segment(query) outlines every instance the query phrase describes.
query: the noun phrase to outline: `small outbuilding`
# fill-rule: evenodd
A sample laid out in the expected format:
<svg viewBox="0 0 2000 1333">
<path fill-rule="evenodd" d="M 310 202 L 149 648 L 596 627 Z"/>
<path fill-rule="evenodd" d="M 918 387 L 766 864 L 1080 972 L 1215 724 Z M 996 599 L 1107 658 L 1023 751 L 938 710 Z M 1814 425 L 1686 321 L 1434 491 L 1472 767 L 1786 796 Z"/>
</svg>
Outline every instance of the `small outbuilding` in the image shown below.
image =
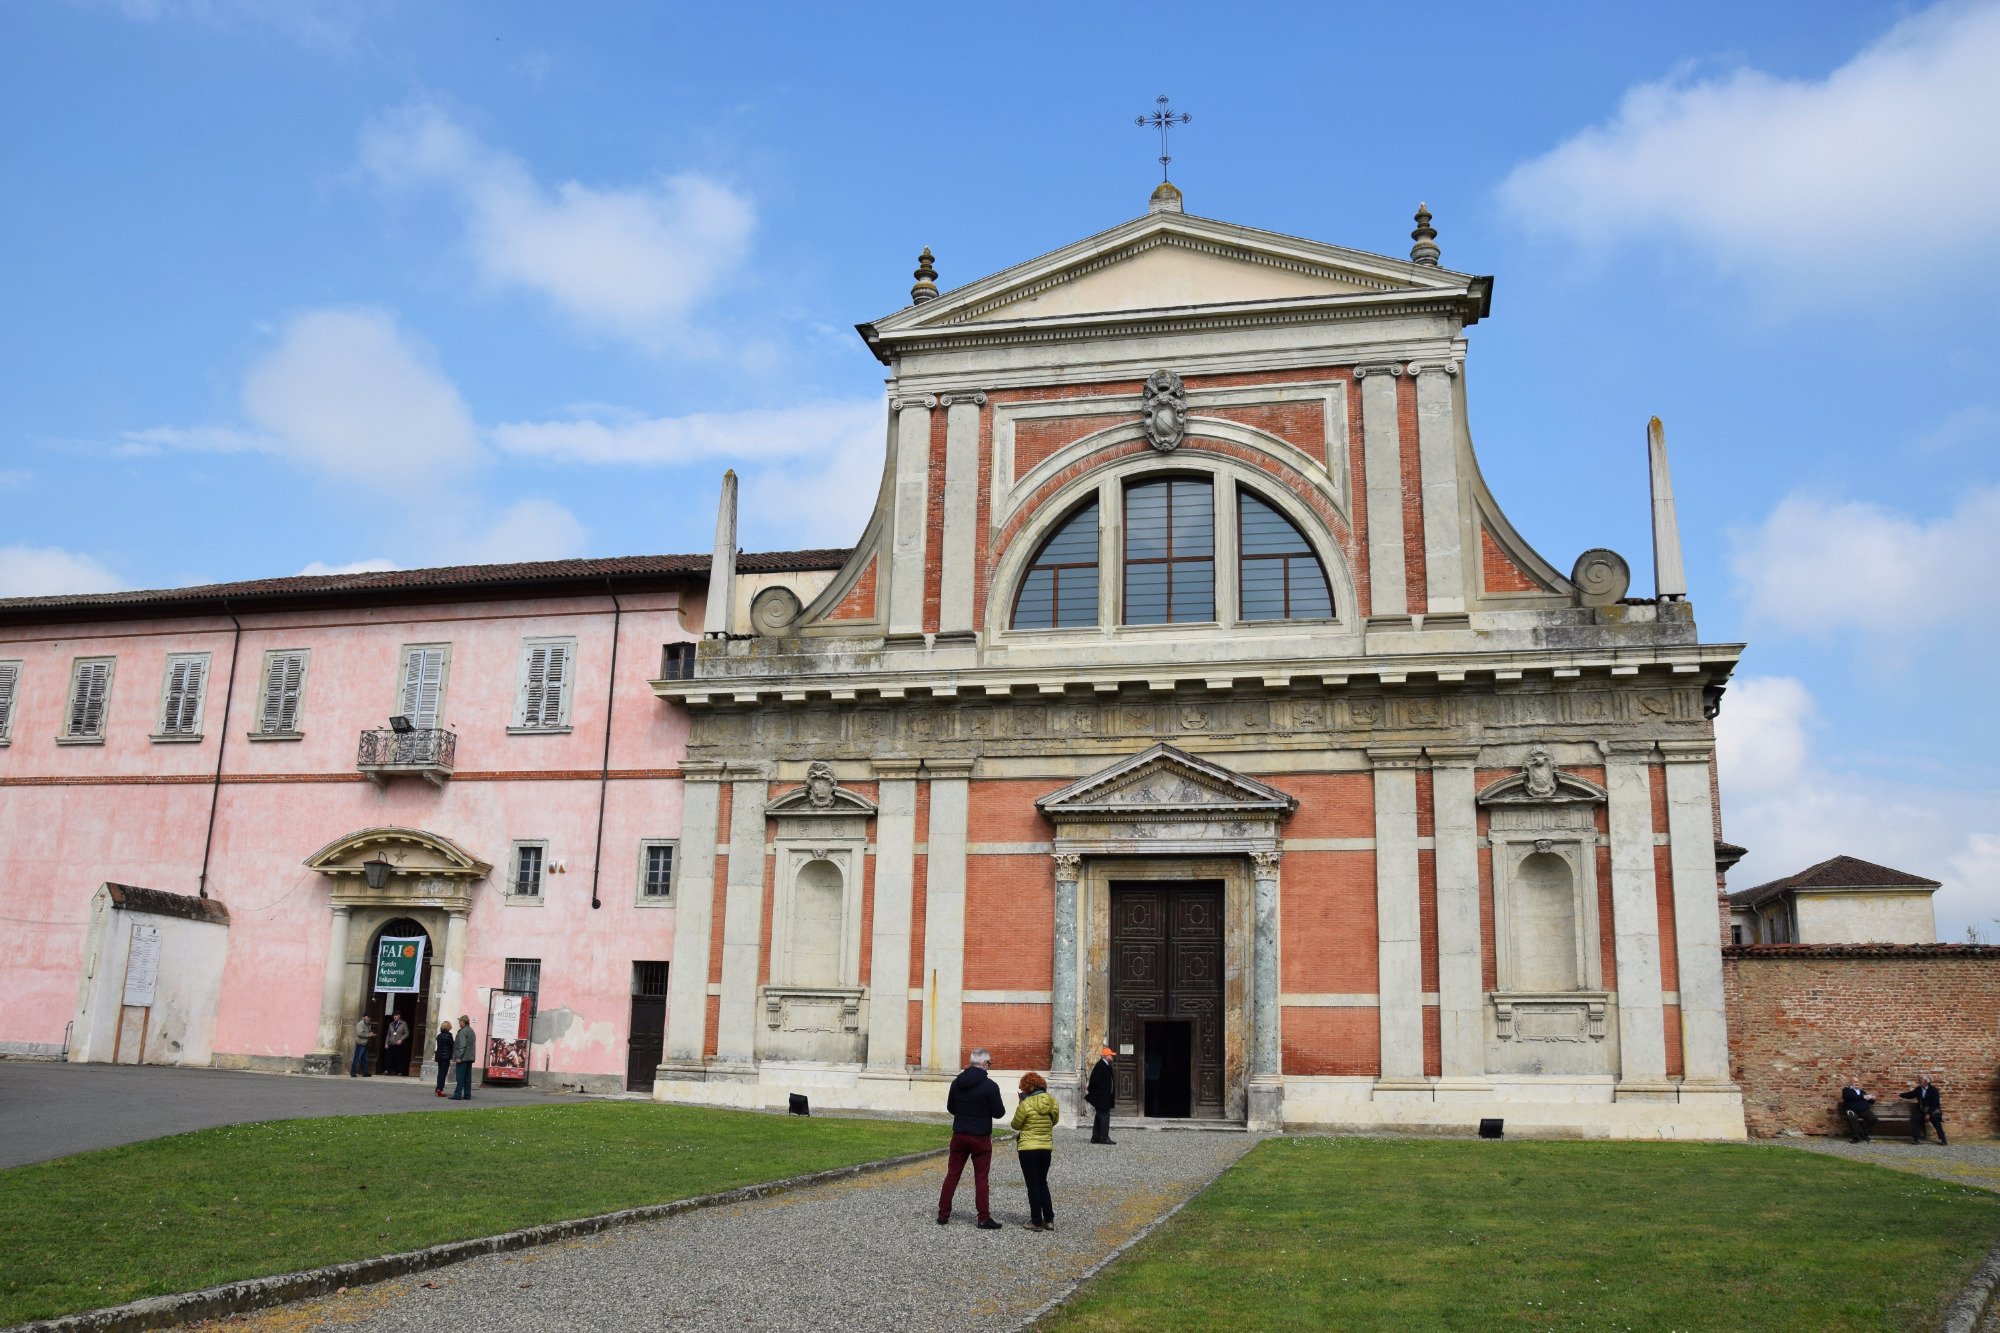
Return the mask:
<svg viewBox="0 0 2000 1333">
<path fill-rule="evenodd" d="M 1938 881 L 1841 854 L 1799 872 L 1728 895 L 1731 944 L 1931 944 L 1937 941 L 1932 895 L 1941 887 Z"/>
</svg>

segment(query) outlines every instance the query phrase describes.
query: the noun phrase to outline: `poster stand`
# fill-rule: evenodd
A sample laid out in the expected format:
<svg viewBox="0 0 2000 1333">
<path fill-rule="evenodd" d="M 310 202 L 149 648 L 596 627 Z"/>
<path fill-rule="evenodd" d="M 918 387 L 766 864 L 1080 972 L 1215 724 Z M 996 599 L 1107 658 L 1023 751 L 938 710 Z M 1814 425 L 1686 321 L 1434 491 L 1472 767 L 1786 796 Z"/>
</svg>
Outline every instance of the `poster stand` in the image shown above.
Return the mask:
<svg viewBox="0 0 2000 1333">
<path fill-rule="evenodd" d="M 495 989 L 489 992 L 483 1083 L 489 1085 L 506 1083 L 527 1086 L 531 1067 L 531 1036 L 535 999 L 533 992 Z"/>
</svg>

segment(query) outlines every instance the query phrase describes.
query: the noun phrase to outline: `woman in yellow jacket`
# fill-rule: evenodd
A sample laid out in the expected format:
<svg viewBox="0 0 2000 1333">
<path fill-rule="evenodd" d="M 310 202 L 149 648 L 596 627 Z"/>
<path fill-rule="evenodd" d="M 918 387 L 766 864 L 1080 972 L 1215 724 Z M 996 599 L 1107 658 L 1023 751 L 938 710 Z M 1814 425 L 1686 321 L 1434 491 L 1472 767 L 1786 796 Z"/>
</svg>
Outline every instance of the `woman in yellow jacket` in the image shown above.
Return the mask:
<svg viewBox="0 0 2000 1333">
<path fill-rule="evenodd" d="M 1059 1102 L 1047 1091 L 1046 1080 L 1038 1073 L 1030 1072 L 1023 1075 L 1019 1083 L 1020 1100 L 1010 1123 L 1017 1132 L 1017 1149 L 1028 1195 L 1031 1217 L 1026 1229 L 1038 1231 L 1053 1231 L 1053 1208 L 1048 1183 L 1053 1147 L 1053 1130 L 1060 1118 Z"/>
</svg>

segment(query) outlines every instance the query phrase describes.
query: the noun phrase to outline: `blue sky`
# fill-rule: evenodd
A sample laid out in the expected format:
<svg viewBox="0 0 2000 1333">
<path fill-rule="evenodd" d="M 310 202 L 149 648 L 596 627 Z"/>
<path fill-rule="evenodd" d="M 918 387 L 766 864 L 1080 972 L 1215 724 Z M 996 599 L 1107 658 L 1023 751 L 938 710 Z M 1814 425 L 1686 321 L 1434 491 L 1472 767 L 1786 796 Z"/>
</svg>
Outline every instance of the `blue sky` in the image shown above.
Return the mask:
<svg viewBox="0 0 2000 1333">
<path fill-rule="evenodd" d="M 1174 173 L 1192 212 L 1386 253 L 1404 253 L 1415 202 L 1432 205 L 1447 266 L 1497 276 L 1494 316 L 1471 332 L 1471 419 L 1488 479 L 1518 525 L 1559 568 L 1595 544 L 1623 550 L 1648 588 L 1643 422 L 1658 412 L 1670 431 L 1692 592 L 1706 638 L 1752 644 L 1723 718 L 1727 832 L 1753 849 L 1738 886 L 1844 851 L 1942 878 L 1940 930 L 2000 937 L 2000 735 L 1986 669 L 2000 643 L 2000 387 L 1990 313 L 2000 272 L 2000 4 L 1256 6 L 1221 24 L 1214 6 L 734 6 L 322 3 L 260 0 L 25 0 L 0 12 L 0 595 L 250 577 L 318 568 L 706 548 L 721 469 L 744 473 L 746 545 L 846 544 L 858 534 L 880 464 L 880 371 L 851 328 L 904 304 L 916 251 L 930 245 L 950 287 L 1138 214 L 1157 175 L 1155 140 L 1131 122 L 1162 91 L 1196 116 L 1176 137 Z"/>
</svg>

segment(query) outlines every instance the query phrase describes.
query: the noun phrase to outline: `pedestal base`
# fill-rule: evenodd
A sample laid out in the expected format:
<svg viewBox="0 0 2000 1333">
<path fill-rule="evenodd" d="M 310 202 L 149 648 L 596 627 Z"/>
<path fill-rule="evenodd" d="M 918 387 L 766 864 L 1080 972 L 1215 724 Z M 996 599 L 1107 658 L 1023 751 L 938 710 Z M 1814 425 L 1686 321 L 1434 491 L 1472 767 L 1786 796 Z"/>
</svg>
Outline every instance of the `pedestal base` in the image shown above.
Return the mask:
<svg viewBox="0 0 2000 1333">
<path fill-rule="evenodd" d="M 335 1067 L 336 1056 L 331 1053 L 313 1053 L 305 1056 L 302 1061 L 301 1072 L 311 1075 L 331 1075 L 336 1072 Z"/>
<path fill-rule="evenodd" d="M 1284 1085 L 1280 1078 L 1253 1076 L 1248 1085 L 1247 1121 L 1249 1130 L 1280 1132 L 1283 1128 Z"/>
</svg>

